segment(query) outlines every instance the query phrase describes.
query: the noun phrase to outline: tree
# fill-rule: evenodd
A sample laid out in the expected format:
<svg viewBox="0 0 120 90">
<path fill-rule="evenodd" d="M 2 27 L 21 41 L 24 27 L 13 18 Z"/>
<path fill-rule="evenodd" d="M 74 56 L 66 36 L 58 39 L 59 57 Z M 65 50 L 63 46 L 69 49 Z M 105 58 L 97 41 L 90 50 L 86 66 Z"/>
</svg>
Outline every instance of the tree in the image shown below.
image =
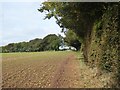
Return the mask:
<svg viewBox="0 0 120 90">
<path fill-rule="evenodd" d="M 43 51 L 48 50 L 59 50 L 60 42 L 60 40 L 58 36 L 54 34 L 49 34 L 51 35 L 48 35 L 44 38 L 43 39 L 41 44 L 41 48 L 42 46 L 43 48 L 42 47 Z"/>
<path fill-rule="evenodd" d="M 69 2 L 44 2 L 38 11 L 43 12 L 49 12 L 46 15 L 45 19 L 51 19 L 49 18 L 54 17 L 56 19 L 56 23 L 61 27 L 63 32 L 65 32 L 67 28 L 69 30 L 73 30 L 73 31 L 77 36 L 82 43 L 83 48 L 83 52 L 86 63 L 88 61 L 88 57 L 89 47 L 91 39 L 91 34 L 93 26 L 95 21 L 101 19 L 104 12 L 108 6 L 109 3 L 101 3 L 95 2 L 97 3 L 89 2 L 71 2 L 73 3 Z"/>
<path fill-rule="evenodd" d="M 46 15 L 45 20 L 46 18 L 51 19 L 49 18 L 54 17 L 56 18 L 56 22 L 63 30 L 64 32 L 65 28 L 66 28 L 70 30 L 73 30 L 76 34 L 78 36 L 84 39 L 85 35 L 88 30 L 91 30 L 92 27 L 90 26 L 93 24 L 94 20 L 98 19 L 102 16 L 102 12 L 103 12 L 106 5 L 105 3 L 80 3 L 76 2 L 72 3 L 68 2 L 44 2 L 40 8 L 41 9 L 37 9 L 41 12 L 47 11 L 48 13 Z"/>
<path fill-rule="evenodd" d="M 2 51 L 3 53 L 12 52 L 35 52 L 39 51 L 54 50 L 59 50 L 59 48 L 61 41 L 60 37 L 54 34 L 49 34 L 51 35 L 48 35 L 42 39 L 38 39 L 38 38 L 31 40 L 28 42 L 23 42 L 15 43 L 11 43 L 5 46 L 2 46 Z"/>
<path fill-rule="evenodd" d="M 35 38 L 37 39 L 30 40 L 28 44 L 29 48 L 28 51 L 40 51 L 40 45 L 42 41 L 42 39 L 41 39 Z"/>
<path fill-rule="evenodd" d="M 77 50 L 81 50 L 80 49 L 81 44 L 78 37 L 72 30 L 68 30 L 65 34 L 66 35 L 65 39 L 65 43 L 66 41 L 68 45 L 71 46 L 75 47 Z"/>
</svg>

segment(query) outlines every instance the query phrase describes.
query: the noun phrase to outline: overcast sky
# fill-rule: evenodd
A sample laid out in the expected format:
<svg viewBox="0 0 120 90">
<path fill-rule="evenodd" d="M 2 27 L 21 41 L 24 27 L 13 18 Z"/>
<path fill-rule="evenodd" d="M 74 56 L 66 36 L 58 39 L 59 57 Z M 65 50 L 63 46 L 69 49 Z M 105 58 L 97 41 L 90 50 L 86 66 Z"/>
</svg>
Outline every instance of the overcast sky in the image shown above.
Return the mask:
<svg viewBox="0 0 120 90">
<path fill-rule="evenodd" d="M 1 5 L 0 10 L 2 13 L 0 15 L 0 20 L 1 20 L 0 24 L 2 25 L 2 29 L 1 30 L 0 35 L 2 35 L 2 42 L 0 42 L 0 46 L 5 45 L 7 45 L 9 43 L 13 43 L 17 42 L 28 41 L 32 39 L 38 38 L 42 38 L 49 34 L 56 34 L 61 33 L 61 29 L 59 27 L 56 23 L 54 18 L 53 18 L 49 20 L 48 19 L 44 20 L 42 19 L 45 17 L 45 13 L 41 13 L 36 10 L 40 7 L 40 2 L 2 2 Z"/>
</svg>

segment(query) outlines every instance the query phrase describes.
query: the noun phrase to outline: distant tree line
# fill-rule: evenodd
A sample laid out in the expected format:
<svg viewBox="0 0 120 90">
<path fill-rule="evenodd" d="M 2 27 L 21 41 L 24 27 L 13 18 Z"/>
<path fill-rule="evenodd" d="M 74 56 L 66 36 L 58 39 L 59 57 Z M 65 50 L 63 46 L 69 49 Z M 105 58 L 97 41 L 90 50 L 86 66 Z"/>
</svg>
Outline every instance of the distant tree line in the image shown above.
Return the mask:
<svg viewBox="0 0 120 90">
<path fill-rule="evenodd" d="M 23 42 L 15 43 L 11 43 L 5 46 L 2 46 L 2 51 L 3 53 L 14 52 L 35 52 L 39 51 L 54 50 L 58 50 L 58 49 L 60 45 L 61 41 L 59 37 L 60 36 L 58 36 L 54 34 L 49 34 L 51 35 L 48 35 L 42 39 L 38 39 L 38 38 L 31 40 L 28 42 Z"/>
<path fill-rule="evenodd" d="M 77 49 L 79 49 L 75 47 L 78 46 L 79 48 L 79 45 L 77 45 L 76 40 L 75 38 L 70 38 L 70 34 L 71 35 L 74 37 L 75 37 L 74 34 L 74 33 L 69 34 L 69 32 L 66 32 L 66 37 L 64 38 L 60 35 L 58 35 L 58 36 L 54 34 L 50 34 L 45 37 L 42 39 L 37 38 L 29 41 L 30 42 L 23 42 L 15 43 L 11 43 L 5 46 L 0 47 L 2 48 L 2 52 L 4 53 L 15 52 L 35 52 L 44 51 L 48 51 L 52 50 L 57 51 L 59 50 L 59 46 L 61 46 L 63 42 L 62 43 L 62 39 L 64 39 L 66 45 L 72 46 L 76 48 Z"/>
</svg>

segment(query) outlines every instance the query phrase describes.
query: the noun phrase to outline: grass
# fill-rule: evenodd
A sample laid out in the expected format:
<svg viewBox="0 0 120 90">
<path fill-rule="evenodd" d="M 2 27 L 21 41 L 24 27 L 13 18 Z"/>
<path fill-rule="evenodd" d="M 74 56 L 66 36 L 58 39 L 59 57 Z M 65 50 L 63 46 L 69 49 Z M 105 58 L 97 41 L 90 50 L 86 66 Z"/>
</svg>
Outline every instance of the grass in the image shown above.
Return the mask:
<svg viewBox="0 0 120 90">
<path fill-rule="evenodd" d="M 61 55 L 64 56 L 64 55 L 67 55 L 68 53 L 67 51 L 66 52 L 62 52 L 63 51 L 55 52 L 55 51 L 45 51 L 45 52 L 22 52 L 22 53 L 20 53 L 18 52 L 18 53 L 2 53 L 2 59 L 4 62 L 6 60 L 16 59 L 16 60 L 19 60 L 20 58 L 23 59 L 23 58 L 29 58 L 29 59 L 32 59 L 32 58 L 37 59 L 39 58 L 39 61 L 40 59 L 44 58 L 44 59 L 49 57 L 52 57 L 53 56 L 53 57 L 57 57 L 59 55 L 60 57 Z M 33 57 L 31 58 L 31 57 Z"/>
<path fill-rule="evenodd" d="M 74 53 L 72 52 L 67 53 L 69 52 L 67 51 L 63 51 L 65 52 L 59 51 L 60 52 L 50 51 L 46 51 L 44 52 L 31 52 L 27 53 L 29 52 L 19 53 L 3 53 L 2 56 L 2 65 L 3 71 L 8 67 L 12 69 L 14 67 L 18 66 L 18 67 L 22 65 L 29 65 L 31 63 L 35 64 L 36 63 L 41 63 L 45 61 L 48 62 L 52 61 L 61 60 L 65 59 L 66 57 L 69 53 Z"/>
</svg>

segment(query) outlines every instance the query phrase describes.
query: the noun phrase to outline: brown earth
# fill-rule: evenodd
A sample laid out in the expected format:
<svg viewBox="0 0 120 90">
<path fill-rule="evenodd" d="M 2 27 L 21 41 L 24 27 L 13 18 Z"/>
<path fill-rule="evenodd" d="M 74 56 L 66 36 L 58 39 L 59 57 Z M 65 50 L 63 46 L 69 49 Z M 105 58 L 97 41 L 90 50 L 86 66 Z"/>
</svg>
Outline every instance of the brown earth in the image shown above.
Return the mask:
<svg viewBox="0 0 120 90">
<path fill-rule="evenodd" d="M 82 59 L 80 56 L 78 60 L 78 58 L 75 53 L 70 53 L 64 58 L 60 57 L 56 58 L 60 60 L 56 60 L 52 57 L 47 58 L 49 59 L 43 60 L 34 60 L 32 59 L 28 61 L 28 60 L 20 61 L 22 62 L 17 62 L 17 60 L 13 60 L 9 61 L 9 66 L 6 60 L 3 64 L 3 74 L 2 72 L 3 86 L 1 87 L 21 88 L 77 88 L 94 87 L 92 88 L 99 87 L 103 87 L 108 83 L 105 81 L 110 81 L 108 75 L 99 75 L 98 77 L 98 72 L 96 68 L 92 69 L 91 69 L 84 64 L 80 59 Z M 14 63 L 12 62 L 14 61 Z"/>
<path fill-rule="evenodd" d="M 4 65 L 3 70 L 3 87 L 7 87 L 28 88 L 30 87 L 35 88 L 41 87 L 42 88 L 62 88 L 75 87 L 79 87 L 79 86 L 78 82 L 80 81 L 79 76 L 79 61 L 77 60 L 75 60 L 75 55 L 71 54 L 70 53 L 67 57 L 58 61 L 59 60 L 40 60 L 36 62 L 32 60 L 26 63 L 27 62 L 22 63 L 17 66 L 17 64 L 15 65 L 11 65 L 12 61 L 11 60 L 11 64 L 9 61 L 10 67 L 9 65 L 5 67 L 5 64 L 2 65 Z M 16 62 L 18 61 L 15 61 L 13 58 L 14 62 Z M 60 59 L 59 57 L 58 59 Z"/>
</svg>

